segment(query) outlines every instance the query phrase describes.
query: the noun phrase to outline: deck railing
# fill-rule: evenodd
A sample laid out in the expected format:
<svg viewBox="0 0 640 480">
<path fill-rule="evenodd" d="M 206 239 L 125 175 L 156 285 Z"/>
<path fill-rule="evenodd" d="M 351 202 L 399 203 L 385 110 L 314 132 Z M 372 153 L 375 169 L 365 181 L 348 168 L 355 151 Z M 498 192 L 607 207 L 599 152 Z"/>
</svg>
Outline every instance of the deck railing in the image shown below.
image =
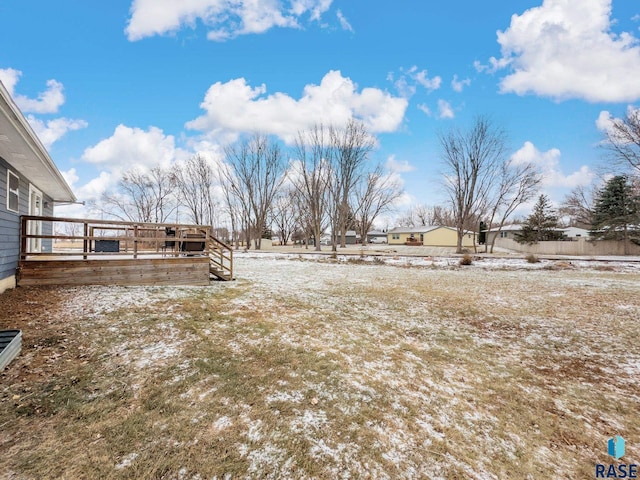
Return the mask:
<svg viewBox="0 0 640 480">
<path fill-rule="evenodd" d="M 86 260 L 90 259 L 123 258 L 135 259 L 142 258 L 192 256 L 209 256 L 212 273 L 220 278 L 233 279 L 233 252 L 229 245 L 213 236 L 211 227 L 191 224 L 135 222 L 38 216 L 21 216 L 20 260 L 36 259 L 40 260 L 73 258 Z"/>
</svg>

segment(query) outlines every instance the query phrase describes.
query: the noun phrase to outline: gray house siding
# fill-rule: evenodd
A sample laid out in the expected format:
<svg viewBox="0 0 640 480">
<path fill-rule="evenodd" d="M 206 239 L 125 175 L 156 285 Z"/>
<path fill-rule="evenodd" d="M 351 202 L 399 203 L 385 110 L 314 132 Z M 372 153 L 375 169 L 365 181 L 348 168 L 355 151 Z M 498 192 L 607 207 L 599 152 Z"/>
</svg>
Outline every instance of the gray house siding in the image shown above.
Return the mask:
<svg viewBox="0 0 640 480">
<path fill-rule="evenodd" d="M 8 210 L 7 207 L 7 172 L 9 165 L 0 157 L 0 280 L 7 278 L 15 274 L 18 265 L 19 253 L 19 214 Z M 28 184 L 20 177 L 19 194 L 19 208 L 20 212 L 26 212 L 28 208 L 28 191 Z M 19 175 L 20 174 L 12 169 L 10 170 Z"/>
<path fill-rule="evenodd" d="M 0 280 L 13 276 L 18 266 L 20 242 L 20 215 L 27 215 L 29 211 L 29 188 L 30 182 L 18 171 L 12 168 L 0 156 Z M 7 209 L 7 170 L 10 170 L 19 177 L 19 210 L 18 214 Z M 53 202 L 51 198 L 43 194 L 43 202 L 47 202 L 47 208 L 43 208 L 43 215 L 50 217 L 53 213 Z M 52 235 L 52 222 L 43 222 L 42 229 L 43 235 Z M 42 252 L 51 251 L 52 247 L 51 239 L 42 240 Z"/>
</svg>

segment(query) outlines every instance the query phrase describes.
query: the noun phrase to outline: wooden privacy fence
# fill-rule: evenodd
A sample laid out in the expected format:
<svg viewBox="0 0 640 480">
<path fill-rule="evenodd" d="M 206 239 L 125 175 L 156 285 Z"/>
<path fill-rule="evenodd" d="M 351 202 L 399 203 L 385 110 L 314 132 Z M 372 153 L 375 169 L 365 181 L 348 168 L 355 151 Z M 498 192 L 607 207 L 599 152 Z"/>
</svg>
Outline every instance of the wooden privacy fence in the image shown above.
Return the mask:
<svg viewBox="0 0 640 480">
<path fill-rule="evenodd" d="M 76 272 L 83 280 L 69 279 L 63 283 L 110 284 L 201 284 L 208 283 L 210 274 L 221 280 L 233 280 L 233 252 L 230 246 L 213 236 L 211 228 L 207 226 L 171 223 L 155 223 L 81 219 L 35 216 L 21 216 L 20 269 L 19 282 L 25 283 L 32 274 L 37 276 L 42 284 L 47 275 L 60 280 Z"/>
<path fill-rule="evenodd" d="M 518 243 L 514 240 L 506 238 L 497 238 L 494 246 L 525 253 L 548 255 L 567 255 L 590 256 L 607 256 L 640 255 L 640 246 L 633 244 L 626 245 L 626 254 L 624 242 L 611 240 L 601 240 L 593 241 L 585 238 L 581 238 L 573 241 L 542 241 L 531 245 Z"/>
</svg>

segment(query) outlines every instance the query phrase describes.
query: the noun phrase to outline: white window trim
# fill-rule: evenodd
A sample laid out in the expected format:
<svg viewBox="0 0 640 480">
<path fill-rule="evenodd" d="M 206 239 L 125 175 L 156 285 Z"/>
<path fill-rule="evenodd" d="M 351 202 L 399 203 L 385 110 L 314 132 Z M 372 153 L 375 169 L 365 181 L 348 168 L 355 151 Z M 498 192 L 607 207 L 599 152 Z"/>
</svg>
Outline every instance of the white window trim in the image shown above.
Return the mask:
<svg viewBox="0 0 640 480">
<path fill-rule="evenodd" d="M 37 194 L 40 198 L 41 203 L 40 206 L 40 214 L 43 215 L 44 213 L 44 198 L 42 192 L 37 188 L 31 184 L 29 184 L 29 200 L 28 211 L 31 216 L 32 212 L 32 197 L 33 193 Z"/>
<path fill-rule="evenodd" d="M 40 209 L 38 215 L 42 216 L 44 213 L 44 198 L 42 192 L 30 183 L 29 186 L 29 191 L 28 214 L 34 216 L 32 200 L 33 195 L 36 194 L 40 199 Z M 28 223 L 28 233 L 35 235 L 42 235 L 42 222 L 30 220 Z M 42 251 L 42 238 L 31 238 L 29 241 L 29 252 L 38 253 Z"/>
<path fill-rule="evenodd" d="M 6 207 L 9 212 L 19 213 L 20 203 L 20 177 L 15 173 L 7 168 L 6 191 L 7 189 L 6 198 Z M 17 196 L 18 202 L 17 201 L 18 207 L 16 210 L 10 208 L 10 194 L 13 193 Z M 12 175 L 18 179 L 18 187 L 15 191 L 10 189 L 10 176 Z"/>
</svg>

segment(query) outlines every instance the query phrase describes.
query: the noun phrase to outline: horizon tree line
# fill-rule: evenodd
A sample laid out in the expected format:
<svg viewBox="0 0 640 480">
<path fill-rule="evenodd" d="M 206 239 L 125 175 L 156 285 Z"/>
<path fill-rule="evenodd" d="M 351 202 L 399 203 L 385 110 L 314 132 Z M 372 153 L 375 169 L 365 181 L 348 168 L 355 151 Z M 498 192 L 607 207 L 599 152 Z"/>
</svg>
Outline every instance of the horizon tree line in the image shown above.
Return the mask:
<svg viewBox="0 0 640 480">
<path fill-rule="evenodd" d="M 284 241 L 296 236 L 320 249 L 320 238 L 329 227 L 333 233 L 332 250 L 345 245 L 346 229 L 358 229 L 364 237 L 380 215 L 391 210 L 394 202 L 403 192 L 400 184 L 378 164 L 374 164 L 370 157 L 376 141 L 361 122 L 352 120 L 343 128 L 319 125 L 299 133 L 294 146 L 288 150 L 273 138 L 257 133 L 224 147 L 223 161 L 214 161 L 203 154 L 197 154 L 185 161 L 166 168 L 155 166 L 147 171 L 135 168 L 123 174 L 115 191 L 107 191 L 92 207 L 104 215 L 131 222 L 168 223 L 179 220 L 179 215 L 185 215 L 190 223 L 210 226 L 227 241 L 257 249 L 261 249 L 261 239 L 277 231 Z"/>
<path fill-rule="evenodd" d="M 320 250 L 320 238 L 327 231 L 331 232 L 331 250 L 346 246 L 346 231 L 355 229 L 363 240 L 377 218 L 394 210 L 394 203 L 403 193 L 399 180 L 370 159 L 377 142 L 361 121 L 351 120 L 342 128 L 320 124 L 299 132 L 293 145 L 289 147 L 266 135 L 252 134 L 224 147 L 223 159 L 215 161 L 205 154 L 198 154 L 169 168 L 153 167 L 147 171 L 133 169 L 123 174 L 116 192 L 106 192 L 95 206 L 102 213 L 124 220 L 163 223 L 184 214 L 192 223 L 212 226 L 218 235 L 238 246 L 261 248 L 261 239 L 277 234 L 283 243 L 295 239 Z M 479 232 L 481 227 L 498 229 L 489 248 L 492 253 L 497 235 L 519 207 L 531 201 L 539 192 L 543 177 L 532 162 L 519 162 L 509 153 L 507 134 L 486 116 L 479 116 L 468 130 L 454 128 L 438 136 L 443 167 L 442 185 L 448 197 L 447 205 L 425 206 L 416 204 L 397 220 L 400 226 L 439 225 L 454 227 L 457 233 L 457 252 L 462 252 L 462 237 L 470 231 Z M 624 119 L 617 119 L 606 133 L 605 147 L 619 167 L 626 167 L 628 172 L 623 175 L 629 198 L 637 198 L 640 169 L 640 112 L 631 110 Z M 595 219 L 595 207 L 603 192 L 578 186 L 565 199 L 557 213 L 573 222 L 603 229 L 603 207 Z M 627 228 L 626 241 L 635 237 L 635 228 Z M 638 224 L 636 219 L 626 225 Z"/>
</svg>

